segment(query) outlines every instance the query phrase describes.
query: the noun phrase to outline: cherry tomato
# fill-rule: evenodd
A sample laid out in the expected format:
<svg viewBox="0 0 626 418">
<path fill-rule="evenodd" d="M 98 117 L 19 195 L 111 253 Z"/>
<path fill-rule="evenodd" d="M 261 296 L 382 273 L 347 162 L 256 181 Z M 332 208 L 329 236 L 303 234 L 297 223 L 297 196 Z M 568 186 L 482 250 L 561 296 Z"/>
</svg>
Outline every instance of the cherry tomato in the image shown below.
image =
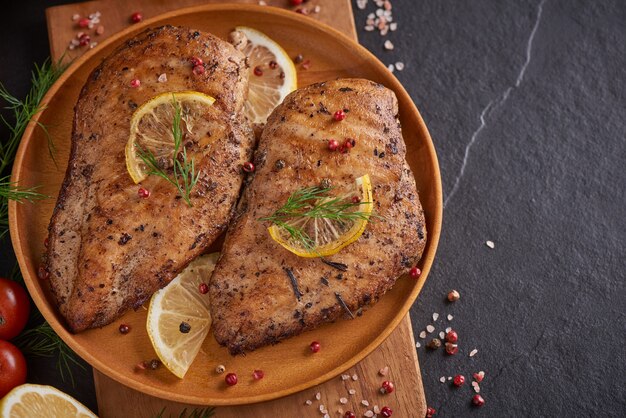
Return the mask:
<svg viewBox="0 0 626 418">
<path fill-rule="evenodd" d="M 9 340 L 17 336 L 23 329 L 29 317 L 30 303 L 27 293 L 21 285 L 14 281 L 3 278 L 0 278 L 0 340 Z"/>
<path fill-rule="evenodd" d="M 13 388 L 26 382 L 27 369 L 25 359 L 21 352 L 15 346 L 8 342 L 0 340 L 0 398 L 4 397 Z"/>
</svg>

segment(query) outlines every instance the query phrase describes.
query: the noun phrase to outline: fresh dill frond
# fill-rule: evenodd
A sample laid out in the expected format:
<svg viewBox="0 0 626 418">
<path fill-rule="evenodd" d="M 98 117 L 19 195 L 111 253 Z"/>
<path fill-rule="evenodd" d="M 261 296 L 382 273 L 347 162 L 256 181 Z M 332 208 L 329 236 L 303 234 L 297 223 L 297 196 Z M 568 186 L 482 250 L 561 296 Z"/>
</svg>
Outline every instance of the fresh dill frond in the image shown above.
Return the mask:
<svg viewBox="0 0 626 418">
<path fill-rule="evenodd" d="M 173 174 L 171 175 L 160 165 L 152 151 L 141 148 L 140 144 L 134 143 L 138 150 L 138 154 L 148 169 L 148 175 L 155 175 L 164 179 L 176 187 L 180 196 L 184 199 L 188 206 L 192 206 L 190 198 L 191 192 L 199 180 L 199 172 L 196 172 L 194 159 L 189 157 L 186 149 L 183 144 L 182 115 L 182 110 L 173 93 L 172 98 L 172 105 L 174 108 L 174 115 L 172 123 L 172 133 L 174 140 L 173 165 Z"/>
<path fill-rule="evenodd" d="M 63 381 L 69 378 L 73 386 L 75 385 L 72 369 L 72 365 L 77 366 L 84 370 L 83 364 L 79 362 L 75 354 L 56 333 L 49 324 L 45 321 L 35 327 L 24 331 L 17 337 L 13 341 L 23 354 L 38 357 L 49 357 L 58 356 L 56 365 Z"/>
<path fill-rule="evenodd" d="M 379 218 L 376 214 L 354 210 L 365 203 L 371 202 L 351 201 L 345 196 L 330 196 L 329 193 L 334 189 L 330 187 L 312 186 L 299 189 L 289 196 L 285 204 L 270 216 L 259 218 L 258 221 L 268 221 L 286 231 L 294 241 L 298 242 L 309 252 L 314 251 L 316 241 L 303 229 L 309 220 L 317 221 L 322 219 L 345 223 L 361 220 L 369 221 L 373 218 Z"/>
<path fill-rule="evenodd" d="M 186 407 L 178 416 L 178 418 L 209 418 L 213 416 L 215 411 L 213 407 L 208 407 L 204 408 L 195 408 L 188 413 Z M 172 418 L 176 417 L 171 414 L 165 416 L 166 407 L 162 407 L 164 408 L 153 418 Z"/>
</svg>

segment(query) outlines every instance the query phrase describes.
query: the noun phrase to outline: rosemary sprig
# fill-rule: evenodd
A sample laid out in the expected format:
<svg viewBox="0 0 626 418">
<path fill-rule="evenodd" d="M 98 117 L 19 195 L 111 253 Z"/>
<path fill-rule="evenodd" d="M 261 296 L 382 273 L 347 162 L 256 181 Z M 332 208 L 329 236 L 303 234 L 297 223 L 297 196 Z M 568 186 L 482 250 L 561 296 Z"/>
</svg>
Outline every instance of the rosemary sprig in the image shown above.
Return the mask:
<svg viewBox="0 0 626 418">
<path fill-rule="evenodd" d="M 353 210 L 365 202 L 353 202 L 337 195 L 333 197 L 328 194 L 334 188 L 330 187 L 313 186 L 299 189 L 289 196 L 285 204 L 270 216 L 259 218 L 258 221 L 268 221 L 287 231 L 292 239 L 298 242 L 310 252 L 314 249 L 315 241 L 302 227 L 308 220 L 327 219 L 342 222 L 361 220 L 369 221 L 378 216 L 371 213 Z"/>
<path fill-rule="evenodd" d="M 207 418 L 212 417 L 215 411 L 213 407 L 209 407 L 205 408 L 195 408 L 188 413 L 186 408 L 179 414 L 178 418 Z M 154 418 L 166 418 L 165 413 L 167 408 L 164 406 L 160 413 L 156 414 Z M 167 418 L 174 418 L 174 416 L 170 413 Z"/>
<path fill-rule="evenodd" d="M 139 144 L 135 143 L 135 145 L 138 149 L 138 154 L 144 163 L 148 168 L 148 175 L 155 175 L 164 179 L 176 187 L 180 195 L 191 208 L 192 204 L 190 200 L 190 195 L 199 178 L 199 172 L 196 172 L 194 159 L 189 157 L 187 153 L 186 148 L 182 146 L 183 134 L 181 123 L 182 119 L 182 111 L 180 106 L 173 93 L 172 98 L 172 105 L 175 111 L 172 126 L 172 133 L 174 140 L 173 165 L 173 174 L 171 175 L 161 167 L 151 150 L 144 150 Z"/>
</svg>

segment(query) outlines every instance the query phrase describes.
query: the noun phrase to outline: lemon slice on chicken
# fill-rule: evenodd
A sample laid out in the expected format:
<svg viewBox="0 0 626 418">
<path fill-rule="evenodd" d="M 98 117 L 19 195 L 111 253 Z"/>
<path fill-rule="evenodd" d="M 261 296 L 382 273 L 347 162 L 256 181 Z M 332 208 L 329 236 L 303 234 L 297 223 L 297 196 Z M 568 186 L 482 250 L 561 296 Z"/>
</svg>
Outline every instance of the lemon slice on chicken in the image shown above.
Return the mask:
<svg viewBox="0 0 626 418">
<path fill-rule="evenodd" d="M 210 119 L 206 117 L 207 109 L 213 105 L 215 98 L 196 91 L 182 91 L 180 92 L 168 92 L 157 95 L 136 109 L 131 118 L 129 137 L 125 148 L 127 170 L 134 182 L 139 183 L 147 177 L 149 171 L 140 153 L 151 154 L 157 163 L 166 168 L 169 163 L 173 161 L 175 149 L 175 140 L 173 132 L 173 124 L 176 113 L 176 103 L 180 107 L 181 115 L 181 128 L 186 140 L 202 144 L 203 137 L 209 129 Z"/>
<path fill-rule="evenodd" d="M 325 211 L 330 215 L 312 216 L 293 216 L 289 219 L 283 219 L 280 224 L 273 224 L 268 231 L 272 239 L 291 252 L 299 256 L 308 258 L 329 256 L 337 253 L 342 249 L 355 241 L 363 234 L 373 210 L 372 187 L 368 174 L 356 179 L 354 190 L 342 196 L 327 196 L 317 197 L 312 201 L 308 202 L 303 210 L 311 213 L 315 211 L 320 212 L 323 205 L 328 205 L 330 201 L 333 208 Z M 336 217 L 338 211 L 342 213 Z"/>
<path fill-rule="evenodd" d="M 161 362 L 174 374 L 179 378 L 183 378 L 196 356 L 209 331 L 212 322 L 209 311 L 209 294 L 201 291 L 201 287 L 208 291 L 208 283 L 220 253 L 215 253 L 202 256 L 193 261 L 173 280 L 164 288 L 156 292 L 151 298 L 147 320 L 147 331 L 153 346 Z"/>
<path fill-rule="evenodd" d="M 245 114 L 252 123 L 265 123 L 269 115 L 283 100 L 287 95 L 297 88 L 297 71 L 291 59 L 281 46 L 266 35 L 259 31 L 246 26 L 239 26 L 234 29 L 246 36 L 241 50 L 248 57 L 249 69 L 249 86 L 248 99 L 245 105 Z"/>
<path fill-rule="evenodd" d="M 51 386 L 31 384 L 23 384 L 13 389 L 4 397 L 0 403 L 0 417 L 13 418 L 49 417 L 62 418 L 98 418 L 91 411 L 75 399 L 70 396 Z"/>
</svg>

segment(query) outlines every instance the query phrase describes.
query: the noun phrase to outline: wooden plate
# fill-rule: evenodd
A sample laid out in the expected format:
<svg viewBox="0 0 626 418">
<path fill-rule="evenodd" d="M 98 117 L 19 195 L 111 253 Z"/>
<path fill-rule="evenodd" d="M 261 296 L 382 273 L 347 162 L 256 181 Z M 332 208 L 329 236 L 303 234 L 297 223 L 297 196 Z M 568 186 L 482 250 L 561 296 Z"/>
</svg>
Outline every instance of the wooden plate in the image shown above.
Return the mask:
<svg viewBox="0 0 626 418">
<path fill-rule="evenodd" d="M 212 5 L 189 8 L 169 13 L 133 26 L 110 38 L 72 64 L 44 97 L 45 109 L 31 123 L 24 134 L 14 165 L 13 180 L 23 186 L 41 186 L 40 191 L 53 198 L 34 204 L 9 204 L 10 228 L 13 245 L 29 291 L 41 312 L 59 335 L 74 351 L 97 369 L 119 382 L 150 395 L 190 404 L 209 405 L 234 405 L 263 401 L 287 395 L 326 381 L 357 363 L 378 346 L 396 327 L 408 311 L 423 285 L 432 264 L 440 233 L 442 214 L 442 197 L 440 175 L 435 151 L 427 129 L 410 97 L 394 76 L 369 52 L 337 31 L 312 19 L 285 10 L 247 5 Z M 298 74 L 300 86 L 337 77 L 364 77 L 381 83 L 395 91 L 399 99 L 401 123 L 408 151 L 407 158 L 415 176 L 426 216 L 428 241 L 420 266 L 423 272 L 418 281 L 407 277 L 399 279 L 393 290 L 363 316 L 352 321 L 337 321 L 270 347 L 265 347 L 245 356 L 233 357 L 211 337 L 207 338 L 200 353 L 185 378 L 181 380 L 162 367 L 158 370 L 134 373 L 134 366 L 143 360 L 156 358 L 145 329 L 146 309 L 130 312 L 112 325 L 74 335 L 67 331 L 50 297 L 45 283 L 40 282 L 37 275 L 49 220 L 64 174 L 69 154 L 73 109 L 81 89 L 92 69 L 119 44 L 148 27 L 166 24 L 190 26 L 224 38 L 235 25 L 256 27 L 281 44 L 292 57 L 302 52 L 312 63 L 311 68 Z M 240 384 L 226 388 L 223 377 L 213 372 L 219 363 L 240 376 Z M 56 165 L 47 152 L 47 136 L 35 125 L 36 121 L 45 124 L 56 148 Z M 324 349 L 312 356 L 308 347 L 312 340 L 318 340 Z M 254 369 L 264 369 L 266 378 L 256 383 L 251 376 Z M 122 322 L 129 324 L 132 330 L 128 335 L 120 335 L 118 325 Z"/>
</svg>

